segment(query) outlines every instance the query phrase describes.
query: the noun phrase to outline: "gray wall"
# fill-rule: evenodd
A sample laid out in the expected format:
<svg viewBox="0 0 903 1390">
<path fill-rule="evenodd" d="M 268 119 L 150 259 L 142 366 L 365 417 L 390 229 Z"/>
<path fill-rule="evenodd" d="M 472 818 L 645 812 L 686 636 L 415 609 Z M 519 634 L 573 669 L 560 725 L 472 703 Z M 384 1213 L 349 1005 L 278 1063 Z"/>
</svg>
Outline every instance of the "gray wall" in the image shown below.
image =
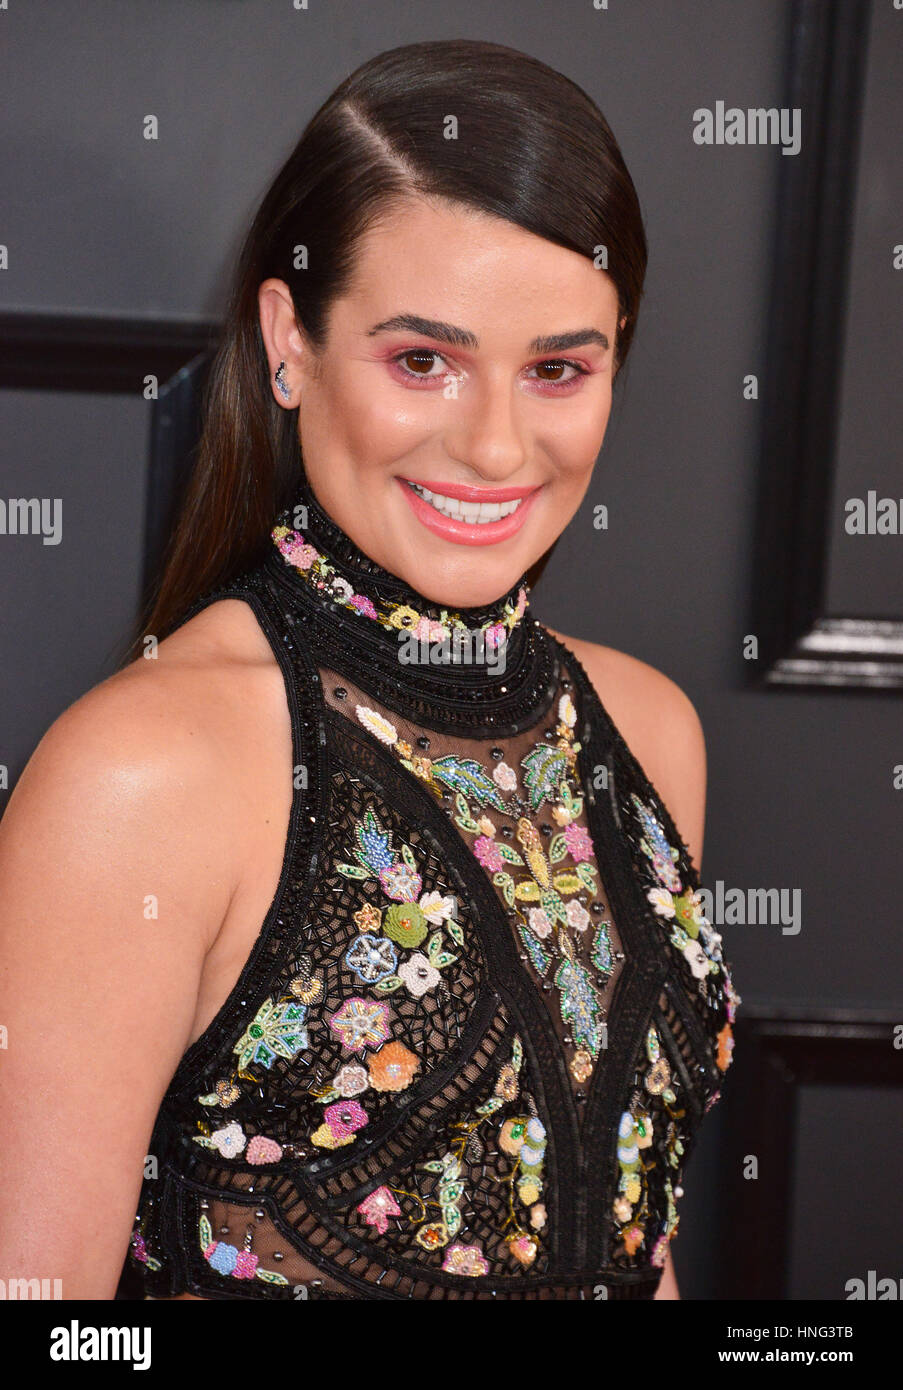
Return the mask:
<svg viewBox="0 0 903 1390">
<path fill-rule="evenodd" d="M 314 109 L 351 68 L 379 50 L 426 37 L 483 37 L 520 47 L 567 73 L 598 101 L 618 137 L 640 194 L 651 250 L 646 296 L 623 389 L 585 505 L 559 544 L 534 600 L 537 614 L 558 629 L 621 648 L 659 667 L 689 692 L 707 730 L 710 781 L 703 878 L 733 886 L 801 889 L 803 930 L 791 937 L 775 926 L 724 928 L 725 945 L 745 1004 L 859 1008 L 900 1004 L 899 792 L 892 790 L 892 767 L 903 760 L 899 697 L 749 692 L 742 687 L 741 643 L 748 626 L 759 404 L 742 399 L 743 376 L 764 371 L 770 346 L 767 294 L 780 150 L 774 147 L 698 146 L 692 140 L 692 112 L 701 105 L 781 106 L 789 11 L 787 0 L 611 0 L 607 12 L 584 0 L 455 0 L 310 1 L 300 12 L 287 0 L 155 0 L 155 4 L 8 0 L 0 72 L 5 93 L 2 236 L 11 260 L 0 282 L 5 309 L 200 318 L 220 316 L 227 269 L 254 205 Z M 137 592 L 149 407 L 142 400 L 54 393 L 49 379 L 46 393 L 0 392 L 0 493 L 64 498 L 64 540 L 54 549 L 26 536 L 0 541 L 3 759 L 14 777 L 54 715 L 101 677 L 133 611 Z M 849 1121 L 831 1133 L 819 1104 L 808 1105 L 804 1140 L 820 1132 L 836 1156 L 804 1141 L 799 1151 L 822 1165 L 822 1182 L 799 1201 L 793 1243 L 793 1296 L 843 1297 L 843 1280 L 871 1267 L 896 1278 L 878 1231 L 882 1169 L 871 1140 L 865 1157 L 856 1098 Z M 716 1297 L 708 1224 L 719 1180 L 720 1119 L 716 1108 L 691 1166 L 674 1262 L 686 1297 Z M 826 1281 L 825 1250 L 806 1233 L 833 1221 L 843 1227 L 843 1260 Z M 141 138 L 146 113 L 160 117 L 159 141 Z M 605 502 L 610 529 L 593 530 L 592 507 Z M 868 1168 L 869 1181 L 851 1193 L 847 1178 Z M 896 120 L 902 118 L 897 48 Z"/>
</svg>

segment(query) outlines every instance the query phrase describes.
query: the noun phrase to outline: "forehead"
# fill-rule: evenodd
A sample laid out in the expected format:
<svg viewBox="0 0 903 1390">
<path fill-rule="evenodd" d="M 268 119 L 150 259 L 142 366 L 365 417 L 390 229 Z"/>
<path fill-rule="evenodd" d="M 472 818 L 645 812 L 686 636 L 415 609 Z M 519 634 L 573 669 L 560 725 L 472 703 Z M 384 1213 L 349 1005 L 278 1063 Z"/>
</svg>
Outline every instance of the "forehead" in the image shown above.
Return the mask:
<svg viewBox="0 0 903 1390">
<path fill-rule="evenodd" d="M 456 323 L 488 338 L 491 327 L 525 331 L 528 337 L 592 324 L 610 330 L 617 313 L 617 293 L 611 278 L 587 257 L 543 239 L 508 221 L 461 204 L 418 196 L 394 207 L 367 230 L 356 248 L 353 277 L 345 294 L 335 304 L 335 323 L 349 326 L 357 319 L 375 323 L 396 312 L 414 312 L 426 317 L 447 319 L 454 313 Z"/>
</svg>

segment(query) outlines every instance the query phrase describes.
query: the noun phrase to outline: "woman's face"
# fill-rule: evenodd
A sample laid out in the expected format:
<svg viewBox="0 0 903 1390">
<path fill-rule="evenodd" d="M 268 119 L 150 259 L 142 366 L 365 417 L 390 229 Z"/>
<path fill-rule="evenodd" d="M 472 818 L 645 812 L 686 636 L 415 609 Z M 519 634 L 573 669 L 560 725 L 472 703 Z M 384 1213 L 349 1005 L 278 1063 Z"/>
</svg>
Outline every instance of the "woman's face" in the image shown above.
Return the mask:
<svg viewBox="0 0 903 1390">
<path fill-rule="evenodd" d="M 308 477 L 320 504 L 365 553 L 428 599 L 455 608 L 480 606 L 498 599 L 551 546 L 575 513 L 588 487 L 611 411 L 617 296 L 613 281 L 589 260 L 498 218 L 440 200 L 416 198 L 371 228 L 361 242 L 352 286 L 331 308 L 325 349 L 316 356 L 295 323 L 288 286 L 268 279 L 260 287 L 261 323 L 273 373 L 283 358 L 292 407 L 299 405 L 299 439 Z"/>
</svg>

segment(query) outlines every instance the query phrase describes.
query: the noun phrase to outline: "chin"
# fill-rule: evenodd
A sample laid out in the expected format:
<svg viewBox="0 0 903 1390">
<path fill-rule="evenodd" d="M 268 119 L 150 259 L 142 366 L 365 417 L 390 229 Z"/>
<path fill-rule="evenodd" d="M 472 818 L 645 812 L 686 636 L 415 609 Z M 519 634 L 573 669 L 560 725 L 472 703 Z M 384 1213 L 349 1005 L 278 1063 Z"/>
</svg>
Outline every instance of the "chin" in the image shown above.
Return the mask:
<svg viewBox="0 0 903 1390">
<path fill-rule="evenodd" d="M 427 599 L 450 609 L 476 609 L 490 605 L 512 589 L 525 572 L 526 567 L 507 570 L 496 581 L 484 574 L 471 574 L 457 579 L 449 578 L 447 582 L 437 578 L 435 567 L 420 574 L 411 572 L 402 576 L 413 589 Z"/>
</svg>

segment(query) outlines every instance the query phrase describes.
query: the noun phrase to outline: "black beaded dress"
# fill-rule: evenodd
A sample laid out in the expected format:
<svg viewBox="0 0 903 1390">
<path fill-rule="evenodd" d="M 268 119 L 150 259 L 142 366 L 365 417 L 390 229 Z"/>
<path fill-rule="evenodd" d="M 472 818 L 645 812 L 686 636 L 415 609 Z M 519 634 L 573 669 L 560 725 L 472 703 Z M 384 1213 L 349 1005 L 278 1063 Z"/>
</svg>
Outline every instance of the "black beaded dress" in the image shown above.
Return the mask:
<svg viewBox="0 0 903 1390">
<path fill-rule="evenodd" d="M 604 708 L 577 658 L 529 614 L 525 582 L 485 609 L 447 612 L 368 559 L 324 512 L 303 480 L 295 504 L 276 521 L 270 553 L 259 565 L 200 599 L 182 621 L 221 598 L 249 603 L 283 672 L 293 737 L 293 796 L 280 882 L 251 954 L 222 1009 L 183 1057 L 163 1099 L 149 1148 L 157 1168 L 144 1179 L 128 1259 L 151 1297 L 190 1292 L 211 1299 L 511 1299 L 653 1298 L 677 1224 L 682 1175 L 703 1116 L 718 1098 L 731 1057 L 736 995 L 716 932 L 704 917 L 696 872 L 669 814 Z"/>
</svg>

